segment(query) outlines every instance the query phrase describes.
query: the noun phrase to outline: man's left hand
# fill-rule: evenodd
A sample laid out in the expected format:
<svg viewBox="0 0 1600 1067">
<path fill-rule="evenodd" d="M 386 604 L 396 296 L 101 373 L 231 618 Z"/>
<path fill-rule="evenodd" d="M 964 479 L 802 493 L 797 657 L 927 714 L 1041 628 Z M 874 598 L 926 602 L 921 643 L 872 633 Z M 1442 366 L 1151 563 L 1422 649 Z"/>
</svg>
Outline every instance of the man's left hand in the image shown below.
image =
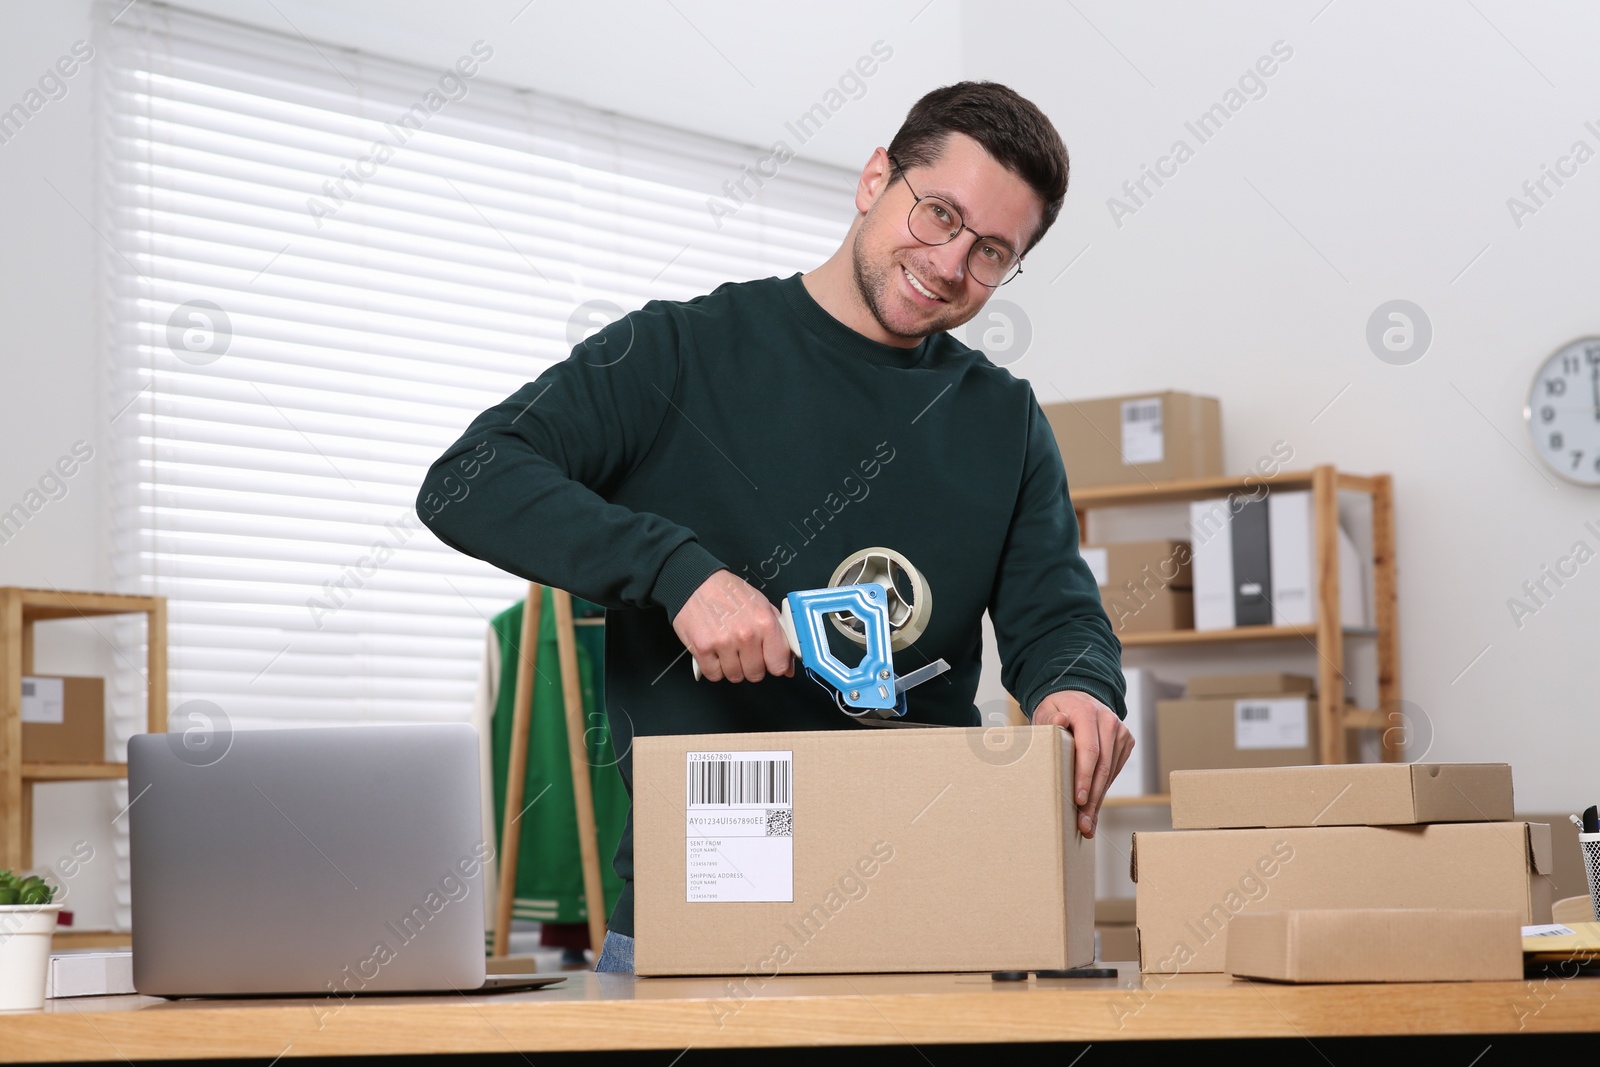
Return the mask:
<svg viewBox="0 0 1600 1067">
<path fill-rule="evenodd" d="M 1047 694 L 1036 707 L 1032 719 L 1033 725 L 1060 725 L 1073 735 L 1076 768 L 1074 802 L 1078 809 L 1078 826 L 1085 837 L 1093 837 L 1101 804 L 1108 786 L 1124 766 L 1135 743 L 1131 733 L 1112 710 L 1084 691 L 1068 690 Z"/>
</svg>

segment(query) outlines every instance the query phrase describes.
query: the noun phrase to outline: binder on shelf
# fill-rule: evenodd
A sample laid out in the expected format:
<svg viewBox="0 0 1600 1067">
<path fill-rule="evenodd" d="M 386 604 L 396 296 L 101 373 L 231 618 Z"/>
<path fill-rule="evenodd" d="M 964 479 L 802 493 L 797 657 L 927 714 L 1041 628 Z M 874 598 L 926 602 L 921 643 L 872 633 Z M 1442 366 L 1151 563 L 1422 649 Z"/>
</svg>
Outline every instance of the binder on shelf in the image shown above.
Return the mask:
<svg viewBox="0 0 1600 1067">
<path fill-rule="evenodd" d="M 1191 571 L 1193 585 L 1195 630 L 1231 629 L 1235 626 L 1231 508 L 1230 499 L 1222 498 L 1190 503 Z"/>
<path fill-rule="evenodd" d="M 1274 625 L 1309 625 L 1315 623 L 1318 607 L 1312 495 L 1305 491 L 1275 493 L 1268 496 Z M 1348 532 L 1340 525 L 1337 530 L 1340 583 L 1340 624 L 1351 629 L 1370 626 L 1366 602 L 1367 568 L 1363 565 L 1361 556 Z"/>
<path fill-rule="evenodd" d="M 1231 516 L 1231 545 L 1233 572 L 1234 624 L 1238 626 L 1269 625 L 1273 623 L 1273 582 L 1268 503 L 1269 499 L 1243 500 Z"/>
<path fill-rule="evenodd" d="M 1253 625 L 1297 626 L 1314 624 L 1318 610 L 1318 582 L 1315 561 L 1314 516 L 1311 494 L 1305 491 L 1279 491 L 1259 500 L 1221 498 L 1190 503 L 1195 630 L 1214 630 Z M 1337 543 L 1339 564 L 1341 625 L 1352 629 L 1371 626 L 1367 597 L 1368 569 L 1349 534 L 1339 525 Z"/>
</svg>

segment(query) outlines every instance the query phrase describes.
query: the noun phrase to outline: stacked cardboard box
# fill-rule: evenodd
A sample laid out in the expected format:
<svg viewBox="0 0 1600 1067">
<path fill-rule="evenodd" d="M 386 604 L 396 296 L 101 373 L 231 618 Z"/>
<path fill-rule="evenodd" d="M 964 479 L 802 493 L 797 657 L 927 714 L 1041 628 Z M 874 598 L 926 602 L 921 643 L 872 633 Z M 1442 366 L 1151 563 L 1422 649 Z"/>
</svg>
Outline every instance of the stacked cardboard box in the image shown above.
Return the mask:
<svg viewBox="0 0 1600 1067">
<path fill-rule="evenodd" d="M 1513 821 L 1511 773 L 1505 764 L 1381 764 L 1173 772 L 1171 786 L 1174 831 L 1134 834 L 1131 866 L 1136 888 L 1139 957 L 1142 970 L 1165 973 L 1223 971 L 1232 921 L 1240 915 L 1303 909 L 1451 909 L 1514 912 L 1522 925 L 1550 922 L 1552 857 L 1549 825 Z"/>
</svg>

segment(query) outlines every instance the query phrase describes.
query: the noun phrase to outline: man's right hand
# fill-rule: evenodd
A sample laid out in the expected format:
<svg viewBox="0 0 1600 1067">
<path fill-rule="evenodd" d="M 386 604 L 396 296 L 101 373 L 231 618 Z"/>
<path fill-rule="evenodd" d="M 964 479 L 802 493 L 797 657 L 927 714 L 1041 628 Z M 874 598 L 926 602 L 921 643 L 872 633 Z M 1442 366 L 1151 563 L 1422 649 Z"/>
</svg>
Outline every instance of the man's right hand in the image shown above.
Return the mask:
<svg viewBox="0 0 1600 1067">
<path fill-rule="evenodd" d="M 782 629 L 778 610 L 757 590 L 726 569 L 713 573 L 690 598 L 672 621 L 674 629 L 698 664 L 704 677 L 712 681 L 760 681 L 768 674 L 793 676 L 793 659 Z"/>
</svg>

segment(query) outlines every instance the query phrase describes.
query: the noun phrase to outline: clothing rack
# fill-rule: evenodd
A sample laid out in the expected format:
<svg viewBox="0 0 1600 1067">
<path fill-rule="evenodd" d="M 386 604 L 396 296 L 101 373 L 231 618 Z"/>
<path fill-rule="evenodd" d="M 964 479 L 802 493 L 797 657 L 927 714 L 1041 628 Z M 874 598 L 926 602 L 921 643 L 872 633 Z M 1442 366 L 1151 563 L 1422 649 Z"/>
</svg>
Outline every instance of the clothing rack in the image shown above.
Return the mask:
<svg viewBox="0 0 1600 1067">
<path fill-rule="evenodd" d="M 598 958 L 606 933 L 605 903 L 601 878 L 598 841 L 583 714 L 571 594 L 552 588 L 550 599 L 554 615 L 562 693 L 576 810 L 587 916 L 591 945 Z M 495 958 L 505 958 L 508 953 L 521 836 L 517 825 L 523 811 L 534 678 L 537 670 L 539 630 L 543 605 L 540 584 L 530 583 L 523 615 L 518 654 L 521 658 L 516 679 L 502 837 L 499 858 L 499 881 L 493 949 Z"/>
</svg>

